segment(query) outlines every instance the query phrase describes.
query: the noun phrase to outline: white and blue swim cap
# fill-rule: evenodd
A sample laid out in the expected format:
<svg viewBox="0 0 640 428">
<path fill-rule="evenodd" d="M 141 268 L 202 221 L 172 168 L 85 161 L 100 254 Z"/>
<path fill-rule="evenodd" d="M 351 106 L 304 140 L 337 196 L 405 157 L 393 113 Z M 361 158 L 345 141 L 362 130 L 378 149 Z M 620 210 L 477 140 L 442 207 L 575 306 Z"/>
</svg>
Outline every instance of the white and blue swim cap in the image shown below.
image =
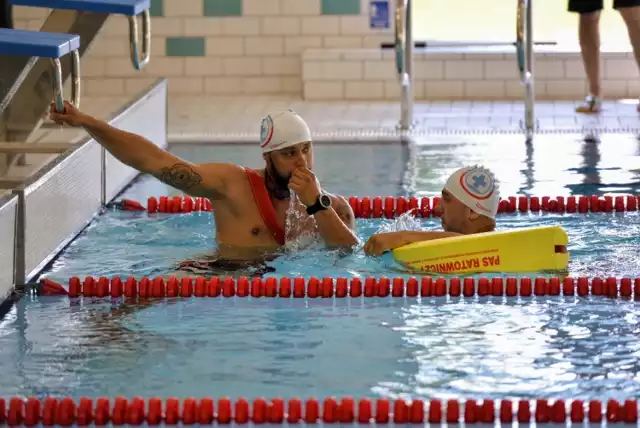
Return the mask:
<svg viewBox="0 0 640 428">
<path fill-rule="evenodd" d="M 447 181 L 444 188 L 466 206 L 478 213 L 493 219 L 495 219 L 499 205 L 499 186 L 492 172 L 482 166 L 474 165 L 476 166 L 464 167 L 454 172 Z"/>
<path fill-rule="evenodd" d="M 260 145 L 264 153 L 289 147 L 297 144 L 311 141 L 311 134 L 308 126 L 302 118 L 292 110 L 288 109 L 283 111 L 272 113 L 263 118 L 260 131 Z"/>
</svg>

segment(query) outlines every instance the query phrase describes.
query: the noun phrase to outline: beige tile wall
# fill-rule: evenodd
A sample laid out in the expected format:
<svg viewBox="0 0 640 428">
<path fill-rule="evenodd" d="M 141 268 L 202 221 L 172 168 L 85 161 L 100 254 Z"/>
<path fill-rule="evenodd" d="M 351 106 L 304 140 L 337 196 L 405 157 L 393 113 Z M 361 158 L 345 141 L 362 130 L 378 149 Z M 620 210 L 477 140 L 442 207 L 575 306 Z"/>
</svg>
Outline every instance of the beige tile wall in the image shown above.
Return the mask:
<svg viewBox="0 0 640 428">
<path fill-rule="evenodd" d="M 397 99 L 399 88 L 394 69 L 393 53 L 379 50 L 380 42 L 393 40 L 391 31 L 370 30 L 368 26 L 368 1 L 362 0 L 361 16 L 320 16 L 319 0 L 244 0 L 244 17 L 202 17 L 202 0 L 173 0 L 165 2 L 164 16 L 152 18 L 152 61 L 144 71 L 136 72 L 129 61 L 128 26 L 125 17 L 115 16 L 110 19 L 82 62 L 83 94 L 89 96 L 133 94 L 159 77 L 169 77 L 171 94 L 197 95 L 274 94 L 300 95 L 309 100 L 384 100 Z M 415 52 L 415 99 L 511 99 L 520 97 L 522 93 L 513 52 L 499 50 L 483 51 L 469 49 L 464 51 Z M 547 53 L 539 49 L 536 58 L 536 93 L 540 99 L 565 99 L 582 98 L 587 92 L 579 53 L 559 50 Z M 603 58 L 603 87 L 608 98 L 640 97 L 637 67 L 631 53 L 604 53 Z M 182 36 L 206 38 L 206 51 L 203 57 L 165 56 L 165 38 Z M 16 7 L 15 16 L 18 28 L 39 29 L 48 11 L 43 9 Z"/>
<path fill-rule="evenodd" d="M 493 53 L 473 48 L 457 49 L 418 51 L 414 54 L 414 95 L 417 100 L 467 99 L 471 100 L 518 99 L 523 97 L 524 91 L 513 49 L 492 49 Z M 375 49 L 315 49 L 305 51 L 303 55 L 303 97 L 309 100 L 399 100 L 400 86 L 395 67 L 394 53 Z M 583 98 L 587 91 L 586 77 L 579 52 L 537 49 L 534 63 L 535 91 L 537 99 L 552 100 L 566 100 Z M 640 83 L 635 59 L 632 54 L 623 52 L 602 53 L 602 89 L 606 97 L 616 99 L 640 96 Z"/>
</svg>

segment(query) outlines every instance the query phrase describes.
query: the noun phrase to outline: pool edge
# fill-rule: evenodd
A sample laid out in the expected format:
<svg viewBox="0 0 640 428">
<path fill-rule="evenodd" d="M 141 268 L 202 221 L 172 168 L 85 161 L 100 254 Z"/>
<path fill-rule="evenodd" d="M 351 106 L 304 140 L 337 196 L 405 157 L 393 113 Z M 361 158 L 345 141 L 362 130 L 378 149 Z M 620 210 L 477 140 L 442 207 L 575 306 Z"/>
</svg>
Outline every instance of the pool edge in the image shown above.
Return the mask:
<svg viewBox="0 0 640 428">
<path fill-rule="evenodd" d="M 57 259 L 60 253 L 90 226 L 106 205 L 117 197 L 140 173 L 111 157 L 93 138 L 87 137 L 75 143 L 71 149 L 48 162 L 45 166 L 28 178 L 25 183 L 0 199 L 0 239 L 5 244 L 0 247 L 0 321 L 10 311 L 14 303 L 21 298 L 19 287 L 40 276 L 42 271 Z M 109 119 L 108 123 L 146 136 L 163 148 L 167 146 L 166 119 L 168 84 L 166 79 L 160 78 L 125 104 Z M 10 205 L 14 210 L 6 209 Z"/>
</svg>

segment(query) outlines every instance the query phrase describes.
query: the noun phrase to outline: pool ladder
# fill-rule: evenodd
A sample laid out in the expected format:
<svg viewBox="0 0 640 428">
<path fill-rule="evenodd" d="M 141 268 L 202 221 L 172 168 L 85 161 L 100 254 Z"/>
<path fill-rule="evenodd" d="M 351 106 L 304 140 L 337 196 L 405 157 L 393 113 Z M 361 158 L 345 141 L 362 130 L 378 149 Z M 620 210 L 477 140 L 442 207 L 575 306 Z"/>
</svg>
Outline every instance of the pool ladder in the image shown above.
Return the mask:
<svg viewBox="0 0 640 428">
<path fill-rule="evenodd" d="M 412 83 L 413 57 L 413 43 L 412 23 L 411 0 L 396 0 L 395 17 L 395 55 L 396 67 L 401 87 L 401 114 L 398 129 L 402 131 L 408 131 L 412 129 L 414 125 L 413 120 L 413 105 L 414 101 Z"/>
<path fill-rule="evenodd" d="M 414 101 L 412 84 L 413 58 L 414 43 L 412 29 L 412 0 L 397 0 L 395 10 L 395 41 L 394 45 L 396 68 L 401 89 L 400 96 L 400 120 L 397 128 L 401 131 L 409 131 L 414 127 L 413 112 Z M 534 113 L 535 101 L 533 70 L 533 36 L 532 13 L 532 0 L 517 0 L 516 23 L 516 40 L 515 44 L 517 60 L 521 83 L 524 87 L 524 117 L 519 126 L 524 132 L 528 141 L 532 138 L 535 128 L 535 117 Z M 472 45 L 497 45 L 501 43 L 475 43 Z"/>
</svg>

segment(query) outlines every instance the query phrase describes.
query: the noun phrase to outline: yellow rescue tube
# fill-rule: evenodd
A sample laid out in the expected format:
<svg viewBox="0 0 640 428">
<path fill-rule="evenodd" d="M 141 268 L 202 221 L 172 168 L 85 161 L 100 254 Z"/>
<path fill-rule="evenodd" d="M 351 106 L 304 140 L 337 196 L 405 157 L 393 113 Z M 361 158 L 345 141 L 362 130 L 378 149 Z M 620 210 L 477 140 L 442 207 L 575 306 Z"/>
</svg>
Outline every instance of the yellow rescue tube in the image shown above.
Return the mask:
<svg viewBox="0 0 640 428">
<path fill-rule="evenodd" d="M 394 259 L 402 265 L 416 271 L 440 273 L 493 272 L 529 272 L 566 269 L 570 257 L 567 251 L 568 237 L 565 231 L 559 226 L 546 226 L 515 230 L 492 232 L 419 242 L 399 247 L 393 250 Z"/>
</svg>

